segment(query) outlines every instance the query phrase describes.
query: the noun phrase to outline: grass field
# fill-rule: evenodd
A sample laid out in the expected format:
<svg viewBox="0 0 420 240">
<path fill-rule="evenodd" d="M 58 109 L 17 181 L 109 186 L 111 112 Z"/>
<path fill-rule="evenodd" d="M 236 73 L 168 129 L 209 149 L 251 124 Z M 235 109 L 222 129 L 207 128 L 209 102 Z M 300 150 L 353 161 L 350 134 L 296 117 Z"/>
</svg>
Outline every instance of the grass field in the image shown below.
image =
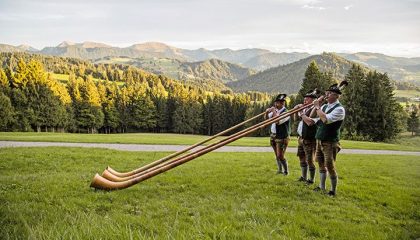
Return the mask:
<svg viewBox="0 0 420 240">
<path fill-rule="evenodd" d="M 404 97 L 409 98 L 420 97 L 420 91 L 414 90 L 394 90 L 395 96 L 398 97 Z"/>
<path fill-rule="evenodd" d="M 300 173 L 297 158 L 292 154 L 288 154 L 291 171 L 290 176 L 275 175 L 275 164 L 272 154 L 240 153 L 212 153 L 128 189 L 113 192 L 95 191 L 88 187 L 93 174 L 109 164 L 119 170 L 128 170 L 163 156 L 165 153 L 143 153 L 123 152 L 101 149 L 61 148 L 45 148 L 0 149 L 0 239 L 143 239 L 147 238 L 184 239 L 385 239 L 416 239 L 420 237 L 420 161 L 416 156 L 339 155 L 337 162 L 339 177 L 338 196 L 333 198 L 312 191 L 313 186 L 309 187 L 296 181 Z"/>
<path fill-rule="evenodd" d="M 208 136 L 196 135 L 166 134 L 141 133 L 125 134 L 82 134 L 60 133 L 46 133 L 10 132 L 0 132 L 0 140 L 17 141 L 35 141 L 58 142 L 74 142 L 97 143 L 116 143 L 139 144 L 162 144 L 185 145 L 190 145 L 208 138 Z M 363 149 L 386 150 L 420 151 L 420 137 L 404 136 L 395 143 L 391 144 L 387 143 L 367 142 L 342 140 L 341 144 L 343 148 L 352 149 Z M 229 144 L 231 146 L 268 146 L 268 137 L 246 137 Z M 289 146 L 296 147 L 297 145 L 296 137 L 292 137 Z"/>
<path fill-rule="evenodd" d="M 68 82 L 69 78 L 69 75 L 67 74 L 63 74 L 51 73 L 53 77 L 54 78 L 59 81 L 64 83 Z M 106 80 L 95 78 L 93 78 L 93 81 L 97 82 L 98 81 L 104 81 Z M 124 82 L 119 81 L 121 82 L 116 82 L 118 86 L 120 86 L 124 85 Z"/>
</svg>

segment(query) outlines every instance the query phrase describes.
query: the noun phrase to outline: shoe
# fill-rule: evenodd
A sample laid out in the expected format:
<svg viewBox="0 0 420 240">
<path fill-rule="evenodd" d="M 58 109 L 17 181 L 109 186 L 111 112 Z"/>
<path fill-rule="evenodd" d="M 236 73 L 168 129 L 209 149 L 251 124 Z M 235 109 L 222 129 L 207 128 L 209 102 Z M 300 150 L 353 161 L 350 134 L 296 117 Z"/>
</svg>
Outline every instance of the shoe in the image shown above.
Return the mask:
<svg viewBox="0 0 420 240">
<path fill-rule="evenodd" d="M 298 180 L 300 182 L 306 182 L 307 180 L 301 176 Z"/>
<path fill-rule="evenodd" d="M 313 183 L 315 182 L 309 179 L 307 181 L 306 179 L 306 184 L 309 185 L 315 184 Z"/>
<path fill-rule="evenodd" d="M 313 188 L 313 191 L 318 192 L 325 192 L 325 189 L 323 189 L 318 186 L 318 188 L 317 186 L 314 190 Z"/>
<path fill-rule="evenodd" d="M 336 196 L 336 193 L 333 191 L 329 191 L 327 195 L 332 197 Z"/>
<path fill-rule="evenodd" d="M 284 176 L 286 176 L 290 174 L 286 171 L 284 172 L 283 173 Z"/>
</svg>

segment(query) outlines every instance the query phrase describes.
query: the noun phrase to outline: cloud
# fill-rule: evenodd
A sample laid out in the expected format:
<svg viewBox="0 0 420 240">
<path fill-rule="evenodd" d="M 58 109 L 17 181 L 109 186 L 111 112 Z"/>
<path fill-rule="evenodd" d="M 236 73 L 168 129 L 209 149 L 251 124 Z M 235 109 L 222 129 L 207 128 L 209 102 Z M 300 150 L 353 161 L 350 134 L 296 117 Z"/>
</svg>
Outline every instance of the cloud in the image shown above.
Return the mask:
<svg viewBox="0 0 420 240">
<path fill-rule="evenodd" d="M 320 10 L 324 10 L 327 8 L 325 7 L 319 6 L 315 6 L 306 4 L 302 6 L 302 8 L 307 9 L 313 9 Z"/>
<path fill-rule="evenodd" d="M 354 8 L 353 7 L 352 3 L 351 5 L 348 5 L 343 8 L 346 10 L 346 11 L 350 9 L 350 8 Z"/>
</svg>

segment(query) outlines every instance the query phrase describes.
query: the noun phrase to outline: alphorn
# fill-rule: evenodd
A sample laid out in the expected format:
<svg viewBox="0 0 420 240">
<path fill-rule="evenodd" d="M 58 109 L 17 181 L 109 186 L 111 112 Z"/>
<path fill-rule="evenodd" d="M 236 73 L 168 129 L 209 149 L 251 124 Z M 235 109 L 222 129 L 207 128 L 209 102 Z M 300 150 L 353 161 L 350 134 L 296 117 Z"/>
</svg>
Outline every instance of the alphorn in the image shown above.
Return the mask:
<svg viewBox="0 0 420 240">
<path fill-rule="evenodd" d="M 255 116 L 225 130 L 217 134 L 197 143 L 191 146 L 174 153 L 155 161 L 137 169 L 127 172 L 119 172 L 113 169 L 109 166 L 104 170 L 103 177 L 105 173 L 108 177 L 111 174 L 115 176 L 120 178 L 124 178 L 132 176 L 142 172 L 146 170 L 156 166 L 171 159 L 184 153 L 199 146 L 227 133 L 243 125 L 264 115 L 266 113 L 264 112 Z"/>
<path fill-rule="evenodd" d="M 262 124 L 258 124 L 249 128 L 245 131 L 240 134 L 233 137 L 229 137 L 220 142 L 215 145 L 210 147 L 206 147 L 195 152 L 185 157 L 181 157 L 180 159 L 153 171 L 132 179 L 121 182 L 114 182 L 106 179 L 102 177 L 98 174 L 95 175 L 92 181 L 90 186 L 97 189 L 108 190 L 114 190 L 127 188 L 152 177 L 176 167 L 189 161 L 223 146 L 247 135 L 259 129 L 269 125 L 289 116 L 295 113 L 313 105 L 313 103 L 310 103 L 298 108 L 290 111 L 283 115 L 278 116 L 270 119 L 265 120 Z"/>
<path fill-rule="evenodd" d="M 187 154 L 171 160 L 161 163 L 160 164 L 133 175 L 126 177 L 119 177 L 112 174 L 113 173 L 105 169 L 101 176 L 111 181 L 117 182 L 121 182 L 129 180 L 135 178 L 153 171 L 157 169 L 165 166 L 173 162 L 177 161 L 194 153 L 196 152 L 192 152 L 192 153 Z M 229 138 L 235 137 L 236 136 L 251 129 L 251 128 L 255 128 L 263 124 L 264 124 L 265 121 L 269 121 L 269 119 L 268 119 L 264 121 L 256 124 L 252 126 L 238 132 L 228 137 Z M 227 139 L 225 139 L 220 140 L 220 141 L 207 146 L 206 147 L 206 148 L 210 147 L 215 146 L 215 145 L 225 141 Z M 285 112 L 280 115 L 288 114 Z"/>
</svg>

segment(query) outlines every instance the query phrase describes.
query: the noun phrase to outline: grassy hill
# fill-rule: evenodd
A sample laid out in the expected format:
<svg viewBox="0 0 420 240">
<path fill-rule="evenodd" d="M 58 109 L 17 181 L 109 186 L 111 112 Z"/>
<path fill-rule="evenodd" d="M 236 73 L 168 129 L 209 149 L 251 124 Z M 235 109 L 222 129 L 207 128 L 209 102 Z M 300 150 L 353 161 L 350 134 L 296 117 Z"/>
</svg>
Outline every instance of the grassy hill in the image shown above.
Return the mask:
<svg viewBox="0 0 420 240">
<path fill-rule="evenodd" d="M 244 66 L 261 71 L 267 69 L 281 65 L 289 64 L 310 56 L 310 54 L 306 53 L 275 53 L 269 52 L 271 53 L 267 53 L 260 55 L 256 56 L 250 59 L 243 63 Z"/>
<path fill-rule="evenodd" d="M 179 79 L 179 73 L 181 66 L 182 62 L 178 60 L 174 59 L 164 58 L 148 58 L 144 57 L 136 58 L 125 57 L 121 56 L 122 57 L 106 57 L 93 60 L 93 62 L 97 63 L 108 64 L 122 64 L 134 66 L 142 69 L 146 71 L 151 73 L 164 75 L 174 79 Z"/>
<path fill-rule="evenodd" d="M 228 84 L 234 91 L 243 92 L 251 90 L 274 93 L 282 92 L 285 93 L 296 93 L 300 88 L 307 67 L 311 61 L 315 61 L 322 72 L 323 71 L 331 71 L 337 80 L 342 80 L 352 65 L 352 62 L 332 53 L 324 53 L 320 55 L 315 55 L 286 65 L 273 68 L 264 71 L 237 82 L 233 82 Z"/>
<path fill-rule="evenodd" d="M 181 64 L 181 73 L 184 74 L 179 77 L 182 79 L 194 78 L 215 79 L 220 80 L 225 83 L 240 80 L 250 76 L 256 72 L 252 70 L 235 64 L 234 64 L 216 59 L 211 59 L 200 62 L 196 62 L 190 63 L 186 62 Z"/>
<path fill-rule="evenodd" d="M 212 153 L 125 190 L 109 192 L 96 191 L 88 187 L 95 172 L 103 170 L 105 166 L 110 165 L 119 170 L 133 169 L 166 155 L 160 152 L 127 152 L 99 149 L 53 148 L 17 148 L 1 149 L 0 155 L 0 239 L 224 239 L 393 239 L 417 239 L 420 235 L 419 215 L 420 179 L 420 163 L 417 156 L 355 155 L 339 154 L 337 162 L 339 177 L 338 194 L 334 199 L 313 191 L 314 186 L 307 186 L 296 180 L 300 173 L 299 162 L 293 152 L 285 155 L 290 161 L 290 176 L 275 175 L 275 161 L 272 153 Z"/>
</svg>

